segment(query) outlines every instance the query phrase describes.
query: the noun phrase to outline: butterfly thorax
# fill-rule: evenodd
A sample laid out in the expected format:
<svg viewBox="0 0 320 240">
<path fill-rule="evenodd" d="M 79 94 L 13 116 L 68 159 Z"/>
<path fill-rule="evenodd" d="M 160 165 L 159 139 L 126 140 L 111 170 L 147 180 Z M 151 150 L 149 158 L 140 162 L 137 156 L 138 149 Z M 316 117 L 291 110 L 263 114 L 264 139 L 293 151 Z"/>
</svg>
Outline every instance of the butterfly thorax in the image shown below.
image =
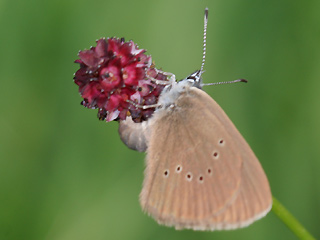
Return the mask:
<svg viewBox="0 0 320 240">
<path fill-rule="evenodd" d="M 202 82 L 201 77 L 201 72 L 202 71 L 198 70 L 197 71 L 189 75 L 189 76 L 182 80 L 178 82 L 173 82 L 173 84 L 171 84 L 165 87 L 160 96 L 158 102 L 159 106 L 156 111 L 158 111 L 161 109 L 165 109 L 169 108 L 173 109 L 177 100 L 182 93 L 186 92 L 189 88 L 194 87 L 201 89 Z"/>
</svg>

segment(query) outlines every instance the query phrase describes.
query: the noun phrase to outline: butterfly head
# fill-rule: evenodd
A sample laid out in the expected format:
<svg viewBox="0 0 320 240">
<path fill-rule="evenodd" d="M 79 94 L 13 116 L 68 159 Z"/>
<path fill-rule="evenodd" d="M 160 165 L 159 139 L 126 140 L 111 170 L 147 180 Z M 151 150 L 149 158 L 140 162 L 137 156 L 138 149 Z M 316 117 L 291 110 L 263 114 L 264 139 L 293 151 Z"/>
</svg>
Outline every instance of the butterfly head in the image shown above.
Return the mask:
<svg viewBox="0 0 320 240">
<path fill-rule="evenodd" d="M 188 81 L 191 86 L 196 87 L 200 89 L 202 89 L 203 83 L 202 85 L 202 80 L 201 76 L 204 71 L 198 70 L 194 72 L 187 77 L 183 80 L 181 81 Z"/>
</svg>

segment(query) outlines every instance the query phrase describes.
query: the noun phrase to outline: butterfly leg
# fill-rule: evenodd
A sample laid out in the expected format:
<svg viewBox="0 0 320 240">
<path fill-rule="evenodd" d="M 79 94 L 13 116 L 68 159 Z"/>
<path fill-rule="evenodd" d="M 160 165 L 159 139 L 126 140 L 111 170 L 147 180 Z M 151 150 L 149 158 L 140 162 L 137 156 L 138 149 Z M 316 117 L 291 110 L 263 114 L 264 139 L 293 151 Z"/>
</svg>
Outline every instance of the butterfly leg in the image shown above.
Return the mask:
<svg viewBox="0 0 320 240">
<path fill-rule="evenodd" d="M 175 80 L 175 75 L 171 73 L 162 71 L 162 70 L 155 69 L 157 72 L 169 77 L 169 81 L 163 80 L 159 80 L 152 77 L 147 74 L 149 73 L 146 73 L 147 77 L 156 84 L 163 85 L 173 85 L 171 84 L 175 83 L 176 79 Z"/>
<path fill-rule="evenodd" d="M 133 105 L 134 107 L 142 109 L 156 108 L 161 106 L 161 104 L 144 105 L 141 105 L 134 102 L 130 100 L 127 100 L 125 101 Z"/>
</svg>

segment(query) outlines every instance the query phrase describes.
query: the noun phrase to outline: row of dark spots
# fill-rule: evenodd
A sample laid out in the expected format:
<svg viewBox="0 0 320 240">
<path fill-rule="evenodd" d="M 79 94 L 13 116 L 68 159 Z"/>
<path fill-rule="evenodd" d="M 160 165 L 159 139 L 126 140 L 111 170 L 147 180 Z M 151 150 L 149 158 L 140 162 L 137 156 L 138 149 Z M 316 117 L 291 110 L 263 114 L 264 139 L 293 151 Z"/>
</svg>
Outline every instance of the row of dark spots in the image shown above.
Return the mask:
<svg viewBox="0 0 320 240">
<path fill-rule="evenodd" d="M 192 181 L 193 175 L 192 177 L 192 172 L 191 174 L 190 172 L 186 174 L 186 178 L 188 181 Z M 177 172 L 175 173 L 180 173 L 182 170 L 182 166 L 178 165 L 175 170 Z M 216 151 L 214 151 L 212 155 L 216 160 L 219 156 L 219 153 Z M 204 181 L 204 176 L 200 175 L 198 179 L 200 183 Z M 164 177 L 169 177 L 169 170 L 165 170 L 164 173 Z M 220 139 L 218 143 L 219 143 L 220 146 L 223 146 L 225 142 L 224 141 L 223 139 Z M 210 175 L 212 174 L 212 169 L 210 168 L 207 169 L 207 174 Z"/>
<path fill-rule="evenodd" d="M 192 173 L 188 172 L 186 175 L 186 180 L 191 181 L 192 181 L 193 177 Z M 182 171 L 182 167 L 181 166 L 177 166 L 176 171 L 176 173 L 180 173 Z M 164 173 L 164 177 L 167 177 L 165 178 L 169 177 L 169 170 L 165 170 Z M 200 175 L 198 179 L 200 181 L 198 182 L 203 182 L 204 180 L 204 176 Z M 207 174 L 210 175 L 212 174 L 212 169 L 210 168 L 207 169 Z"/>
<path fill-rule="evenodd" d="M 219 155 L 218 151 L 214 151 L 212 155 L 214 159 L 218 159 Z M 219 143 L 220 146 L 223 146 L 225 142 L 224 141 L 223 139 L 220 139 L 218 143 Z"/>
<path fill-rule="evenodd" d="M 187 181 L 191 182 L 193 178 L 192 173 L 187 173 L 186 178 Z M 198 181 L 201 183 L 203 183 L 204 179 L 204 177 L 205 176 L 201 175 L 198 177 Z"/>
</svg>

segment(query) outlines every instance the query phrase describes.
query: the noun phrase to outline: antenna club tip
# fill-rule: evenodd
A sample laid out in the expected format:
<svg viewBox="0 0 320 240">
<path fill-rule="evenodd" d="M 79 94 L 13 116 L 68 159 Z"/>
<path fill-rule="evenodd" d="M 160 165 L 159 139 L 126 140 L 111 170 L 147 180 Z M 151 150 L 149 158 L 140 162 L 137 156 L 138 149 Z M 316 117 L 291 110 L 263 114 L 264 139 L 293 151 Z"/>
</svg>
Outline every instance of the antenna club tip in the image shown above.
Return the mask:
<svg viewBox="0 0 320 240">
<path fill-rule="evenodd" d="M 207 19 L 208 15 L 208 7 L 206 7 L 205 10 L 205 16 Z"/>
<path fill-rule="evenodd" d="M 249 81 L 245 79 L 239 79 L 239 82 L 242 82 L 247 83 Z"/>
</svg>

